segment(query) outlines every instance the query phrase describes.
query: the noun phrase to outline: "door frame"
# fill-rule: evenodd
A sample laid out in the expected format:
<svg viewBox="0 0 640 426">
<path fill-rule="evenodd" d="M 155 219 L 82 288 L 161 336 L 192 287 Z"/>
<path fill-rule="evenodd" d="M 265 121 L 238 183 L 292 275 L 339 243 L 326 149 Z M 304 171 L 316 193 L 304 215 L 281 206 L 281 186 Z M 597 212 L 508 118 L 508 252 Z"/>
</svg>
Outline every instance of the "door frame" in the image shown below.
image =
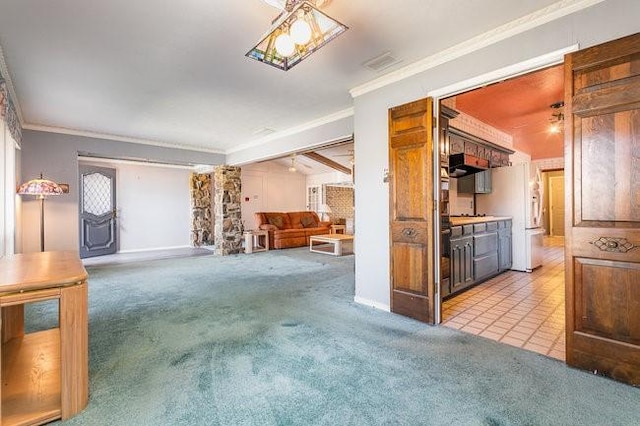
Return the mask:
<svg viewBox="0 0 640 426">
<path fill-rule="evenodd" d="M 428 92 L 426 96 L 433 98 L 433 113 L 436 121 L 440 113 L 440 100 L 504 80 L 509 79 L 552 66 L 564 63 L 565 55 L 579 50 L 579 44 L 574 44 L 564 48 L 502 68 Z M 434 233 L 436 240 L 434 244 L 434 282 L 436 291 L 435 295 L 436 301 L 434 315 L 434 321 L 436 325 L 442 323 L 442 297 L 440 293 L 440 271 L 439 260 L 441 256 L 440 249 L 440 220 L 434 220 Z M 439 161 L 440 127 L 439 120 L 434 130 L 433 141 L 433 161 L 434 173 L 438 173 L 434 178 L 433 196 L 435 207 L 440 205 L 439 174 L 440 167 Z"/>
</svg>

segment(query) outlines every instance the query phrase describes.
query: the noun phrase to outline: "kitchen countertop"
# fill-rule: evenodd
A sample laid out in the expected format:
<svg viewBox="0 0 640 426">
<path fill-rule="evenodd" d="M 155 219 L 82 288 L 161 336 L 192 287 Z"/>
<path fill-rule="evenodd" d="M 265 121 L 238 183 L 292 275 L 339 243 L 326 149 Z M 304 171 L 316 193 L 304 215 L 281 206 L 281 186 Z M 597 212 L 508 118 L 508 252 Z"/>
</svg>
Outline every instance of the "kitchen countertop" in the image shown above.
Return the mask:
<svg viewBox="0 0 640 426">
<path fill-rule="evenodd" d="M 481 217 L 450 217 L 450 222 L 452 226 L 460 226 L 464 225 L 480 223 L 496 221 L 501 220 L 511 220 L 513 217 L 505 216 L 485 216 Z"/>
</svg>

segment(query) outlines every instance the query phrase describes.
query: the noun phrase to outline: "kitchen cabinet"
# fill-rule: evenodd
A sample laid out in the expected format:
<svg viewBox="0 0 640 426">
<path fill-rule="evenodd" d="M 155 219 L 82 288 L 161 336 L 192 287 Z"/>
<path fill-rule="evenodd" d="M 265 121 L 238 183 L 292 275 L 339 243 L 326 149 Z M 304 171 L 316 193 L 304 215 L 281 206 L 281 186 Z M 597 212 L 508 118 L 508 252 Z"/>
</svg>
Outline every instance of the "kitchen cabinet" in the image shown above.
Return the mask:
<svg viewBox="0 0 640 426">
<path fill-rule="evenodd" d="M 450 283 L 451 286 L 450 293 L 458 292 L 474 283 L 473 258 L 473 235 L 462 235 L 462 227 L 452 227 L 452 231 L 450 243 L 450 262 L 451 266 Z"/>
<path fill-rule="evenodd" d="M 473 285 L 478 284 L 500 273 L 511 268 L 512 261 L 511 244 L 512 239 L 511 232 L 512 219 L 504 217 L 455 217 L 450 219 L 452 223 L 449 249 L 450 279 L 446 288 L 441 288 L 442 297 L 453 295 L 464 290 Z"/>
<path fill-rule="evenodd" d="M 512 266 L 512 220 L 503 220 L 498 222 L 498 243 L 499 247 L 498 254 L 499 272 L 509 270 Z"/>
<path fill-rule="evenodd" d="M 474 267 L 474 281 L 480 281 L 490 277 L 498 273 L 498 241 L 497 222 L 474 224 L 473 245 L 474 255 L 473 259 Z"/>
<path fill-rule="evenodd" d="M 458 193 L 471 193 L 469 194 L 477 193 L 489 193 L 492 191 L 491 178 L 491 170 L 489 169 L 484 171 L 465 176 L 458 179 Z"/>
<path fill-rule="evenodd" d="M 449 126 L 448 130 L 449 136 L 449 147 L 450 155 L 459 154 L 465 154 L 474 156 L 488 161 L 490 167 L 510 166 L 509 155 L 515 152 L 511 150 L 490 142 L 455 128 Z"/>
</svg>

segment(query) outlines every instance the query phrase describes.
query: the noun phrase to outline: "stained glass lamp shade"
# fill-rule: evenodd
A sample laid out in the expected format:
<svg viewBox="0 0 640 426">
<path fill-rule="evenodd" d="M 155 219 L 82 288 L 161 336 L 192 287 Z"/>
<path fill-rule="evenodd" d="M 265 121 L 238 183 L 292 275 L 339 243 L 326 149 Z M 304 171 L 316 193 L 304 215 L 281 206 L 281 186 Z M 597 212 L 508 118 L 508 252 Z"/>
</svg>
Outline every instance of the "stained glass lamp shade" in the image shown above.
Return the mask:
<svg viewBox="0 0 640 426">
<path fill-rule="evenodd" d="M 285 71 L 291 68 L 341 34 L 349 28 L 319 10 L 309 1 L 294 1 L 290 0 L 281 16 L 276 19 L 271 28 L 245 56 L 273 66 Z"/>
<path fill-rule="evenodd" d="M 50 180 L 44 179 L 41 173 L 40 178 L 34 179 L 22 184 L 16 192 L 21 195 L 35 195 L 40 201 L 40 247 L 41 251 L 44 251 L 44 200 L 46 196 L 55 195 L 59 195 L 63 193 L 62 188 L 56 183 Z"/>
</svg>

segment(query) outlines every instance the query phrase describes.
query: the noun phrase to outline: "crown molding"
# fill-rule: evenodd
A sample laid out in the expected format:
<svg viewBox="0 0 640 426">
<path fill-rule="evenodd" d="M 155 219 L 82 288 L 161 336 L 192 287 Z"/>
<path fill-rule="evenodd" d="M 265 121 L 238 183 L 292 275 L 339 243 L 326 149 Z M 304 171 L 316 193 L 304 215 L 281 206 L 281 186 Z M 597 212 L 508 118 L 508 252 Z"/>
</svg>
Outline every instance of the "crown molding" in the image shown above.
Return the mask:
<svg viewBox="0 0 640 426">
<path fill-rule="evenodd" d="M 606 0 L 563 0 L 529 14 L 446 49 L 385 75 L 351 89 L 349 93 L 355 98 L 433 68 L 461 57 L 478 50 L 550 22 L 600 3 Z"/>
<path fill-rule="evenodd" d="M 59 127 L 30 124 L 24 124 L 22 129 L 69 135 L 85 137 L 115 141 L 148 145 L 161 147 L 210 153 L 224 155 L 223 151 L 200 146 L 177 143 L 173 143 L 150 140 L 130 137 L 108 134 L 71 129 Z"/>
<path fill-rule="evenodd" d="M 4 79 L 10 95 L 12 103 L 16 111 L 19 121 L 22 126 L 24 125 L 24 121 L 21 108 L 14 87 L 5 59 L 3 50 L 0 45 L 0 73 Z"/>
<path fill-rule="evenodd" d="M 350 117 L 354 115 L 354 110 L 353 106 L 348 108 L 334 113 L 285 130 L 273 133 L 264 137 L 235 147 L 227 150 L 225 153 L 230 154 L 262 145 L 274 140 L 300 133 L 327 124 L 346 118 Z"/>
</svg>

